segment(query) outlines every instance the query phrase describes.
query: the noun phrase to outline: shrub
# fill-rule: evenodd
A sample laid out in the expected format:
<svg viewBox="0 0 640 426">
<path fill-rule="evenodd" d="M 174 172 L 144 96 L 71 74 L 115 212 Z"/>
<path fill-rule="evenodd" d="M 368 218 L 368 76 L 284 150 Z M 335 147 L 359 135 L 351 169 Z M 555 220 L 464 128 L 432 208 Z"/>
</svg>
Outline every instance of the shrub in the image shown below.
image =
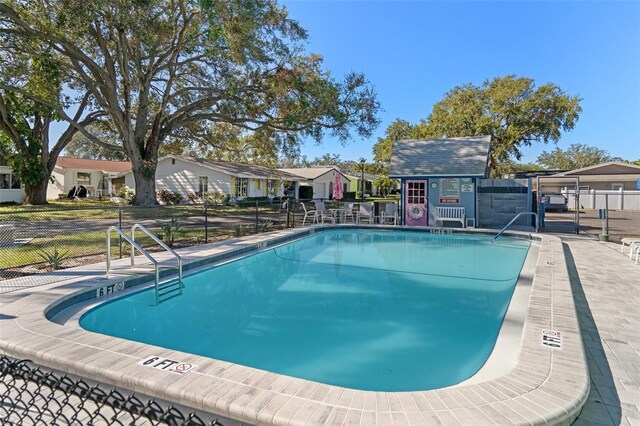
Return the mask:
<svg viewBox="0 0 640 426">
<path fill-rule="evenodd" d="M 63 253 L 58 251 L 57 246 L 51 252 L 44 250 L 40 250 L 39 253 L 40 257 L 44 260 L 44 262 L 51 271 L 55 270 L 60 269 L 62 263 L 68 256 L 68 251 Z"/>
<path fill-rule="evenodd" d="M 135 201 L 135 190 L 126 186 L 124 186 L 118 190 L 117 195 L 122 198 L 129 204 L 133 204 Z"/>
<path fill-rule="evenodd" d="M 194 203 L 198 203 L 202 202 L 202 194 L 198 192 L 188 192 L 187 195 L 187 199 L 192 202 Z"/>
<path fill-rule="evenodd" d="M 356 198 L 356 192 L 354 191 L 348 191 L 343 193 L 343 200 L 355 200 Z"/>
<path fill-rule="evenodd" d="M 165 223 L 158 222 L 157 225 L 161 228 L 160 236 L 163 240 L 169 247 L 173 247 L 176 240 L 182 230 L 182 224 L 180 223 L 178 218 L 174 216 L 170 220 L 169 222 Z"/>
<path fill-rule="evenodd" d="M 157 195 L 160 201 L 166 205 L 179 204 L 183 201 L 184 197 L 178 192 L 172 191 L 165 189 L 163 189 L 159 191 L 158 190 Z"/>
<path fill-rule="evenodd" d="M 219 204 L 223 204 L 228 202 L 230 200 L 230 196 L 231 195 L 220 192 L 207 192 L 204 194 L 204 198 L 207 203 Z"/>
<path fill-rule="evenodd" d="M 251 233 L 253 228 L 251 225 L 236 225 L 234 228 L 234 236 L 236 237 L 240 237 Z"/>
<path fill-rule="evenodd" d="M 267 232 L 271 230 L 273 228 L 274 224 L 271 220 L 264 220 L 260 222 L 258 226 L 259 232 Z"/>
</svg>

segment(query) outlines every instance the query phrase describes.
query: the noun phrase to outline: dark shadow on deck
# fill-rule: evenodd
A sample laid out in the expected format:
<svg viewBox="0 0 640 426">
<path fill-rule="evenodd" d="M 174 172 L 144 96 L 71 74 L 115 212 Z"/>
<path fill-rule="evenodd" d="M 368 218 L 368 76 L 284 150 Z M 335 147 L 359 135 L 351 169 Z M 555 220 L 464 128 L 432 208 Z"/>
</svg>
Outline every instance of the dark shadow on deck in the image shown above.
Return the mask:
<svg viewBox="0 0 640 426">
<path fill-rule="evenodd" d="M 615 399 L 607 398 L 606 405 L 601 395 L 600 388 L 609 386 L 615 393 L 615 385 L 609 364 L 603 355 L 604 363 L 596 363 L 593 354 L 605 354 L 601 338 L 587 299 L 584 292 L 577 267 L 569 246 L 563 242 L 563 248 L 575 303 L 586 353 L 590 376 L 591 388 L 589 397 L 582 409 L 581 413 L 574 423 L 575 426 L 582 425 L 605 424 L 599 420 L 609 417 L 612 425 L 619 425 L 621 421 L 621 406 L 616 392 Z"/>
</svg>

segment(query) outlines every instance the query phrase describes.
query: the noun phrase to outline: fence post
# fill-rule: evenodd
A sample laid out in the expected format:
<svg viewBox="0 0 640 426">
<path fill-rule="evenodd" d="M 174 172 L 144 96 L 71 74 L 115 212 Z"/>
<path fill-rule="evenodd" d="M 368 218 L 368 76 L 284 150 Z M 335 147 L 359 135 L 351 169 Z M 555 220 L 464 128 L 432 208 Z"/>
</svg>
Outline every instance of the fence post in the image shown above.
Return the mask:
<svg viewBox="0 0 640 426">
<path fill-rule="evenodd" d="M 205 228 L 205 243 L 208 243 L 208 204 L 206 198 L 204 201 L 204 214 L 205 224 L 204 222 Z"/>
<path fill-rule="evenodd" d="M 118 205 L 118 227 L 121 231 L 122 229 L 122 207 Z M 122 259 L 122 236 L 118 234 L 119 242 L 119 258 Z"/>
<path fill-rule="evenodd" d="M 259 203 L 257 200 L 255 203 L 256 208 L 255 213 L 255 232 L 258 233 L 258 229 L 259 213 L 258 207 L 259 209 Z"/>
</svg>

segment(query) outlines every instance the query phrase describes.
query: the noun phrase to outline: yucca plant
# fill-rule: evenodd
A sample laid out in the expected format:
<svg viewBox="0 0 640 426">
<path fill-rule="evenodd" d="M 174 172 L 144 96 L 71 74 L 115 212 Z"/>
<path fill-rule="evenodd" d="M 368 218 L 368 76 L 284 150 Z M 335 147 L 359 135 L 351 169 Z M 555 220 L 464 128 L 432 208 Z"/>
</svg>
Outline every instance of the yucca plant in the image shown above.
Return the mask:
<svg viewBox="0 0 640 426">
<path fill-rule="evenodd" d="M 169 247 L 173 247 L 176 240 L 182 230 L 182 225 L 177 217 L 173 216 L 168 223 L 157 223 L 160 228 L 160 233 L 163 240 Z"/>
<path fill-rule="evenodd" d="M 264 220 L 259 223 L 259 228 L 258 226 L 259 232 L 267 232 L 271 230 L 273 228 L 274 224 L 271 220 Z"/>
<path fill-rule="evenodd" d="M 54 247 L 52 251 L 42 250 L 38 253 L 44 262 L 51 271 L 59 269 L 62 265 L 62 262 L 69 257 L 68 255 L 68 251 L 64 252 L 58 251 L 57 247 Z"/>
<path fill-rule="evenodd" d="M 236 237 L 240 237 L 247 234 L 250 234 L 253 227 L 249 225 L 236 225 L 234 228 L 234 236 Z"/>
</svg>

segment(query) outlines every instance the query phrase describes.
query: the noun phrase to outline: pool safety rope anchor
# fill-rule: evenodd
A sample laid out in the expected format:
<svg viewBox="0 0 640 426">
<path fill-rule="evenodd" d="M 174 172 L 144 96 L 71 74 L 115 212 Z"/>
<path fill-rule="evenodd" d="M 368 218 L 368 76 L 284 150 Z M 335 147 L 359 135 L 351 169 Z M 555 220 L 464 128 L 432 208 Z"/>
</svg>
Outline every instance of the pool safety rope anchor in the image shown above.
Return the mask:
<svg viewBox="0 0 640 426">
<path fill-rule="evenodd" d="M 408 214 L 412 219 L 417 220 L 423 217 L 425 209 L 420 205 L 415 204 L 410 207 L 408 211 Z"/>
</svg>

